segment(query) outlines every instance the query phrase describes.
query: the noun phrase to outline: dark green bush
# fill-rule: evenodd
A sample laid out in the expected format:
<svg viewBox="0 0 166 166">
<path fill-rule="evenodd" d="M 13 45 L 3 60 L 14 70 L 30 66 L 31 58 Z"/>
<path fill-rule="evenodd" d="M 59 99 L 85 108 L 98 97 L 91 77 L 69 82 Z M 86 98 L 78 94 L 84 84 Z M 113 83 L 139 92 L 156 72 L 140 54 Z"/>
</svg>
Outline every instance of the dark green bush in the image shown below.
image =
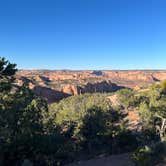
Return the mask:
<svg viewBox="0 0 166 166">
<path fill-rule="evenodd" d="M 110 101 L 105 94 L 83 94 L 85 95 L 74 96 L 70 97 L 50 106 L 50 118 L 55 126 L 59 126 L 63 135 L 69 139 L 75 139 L 74 144 L 75 143 L 77 148 L 79 147 L 80 149 L 89 151 L 90 154 L 93 151 L 114 151 L 119 148 L 115 147 L 115 145 L 119 145 L 115 142 L 121 137 L 117 137 L 126 127 L 124 118 L 126 115 L 120 110 L 116 110 L 112 108 Z"/>
<path fill-rule="evenodd" d="M 117 141 L 117 147 L 119 147 L 121 152 L 126 152 L 127 150 L 127 152 L 135 150 L 137 147 L 138 149 L 139 144 L 139 141 L 137 139 L 137 135 L 132 133 L 131 131 L 127 131 L 125 130 L 123 131 L 116 137 Z"/>
<path fill-rule="evenodd" d="M 152 162 L 152 149 L 150 147 L 146 146 L 145 147 L 137 149 L 134 153 L 133 155 L 133 159 L 136 164 L 136 165 L 141 166 L 150 166 L 150 165 Z"/>
<path fill-rule="evenodd" d="M 133 159 L 136 164 L 136 165 L 141 166 L 154 166 L 159 163 L 163 163 L 162 162 L 164 159 L 166 155 L 166 143 L 164 142 L 159 142 L 152 144 L 148 146 L 142 147 L 144 148 L 139 148 L 135 151 L 133 155 Z"/>
<path fill-rule="evenodd" d="M 136 95 L 135 91 L 134 91 L 130 89 L 121 89 L 123 90 L 119 90 L 117 93 L 117 96 L 119 104 L 123 106 L 123 107 L 127 109 L 129 107 L 137 107 L 139 104 L 139 100 L 140 102 L 141 98 L 137 96 Z"/>
</svg>

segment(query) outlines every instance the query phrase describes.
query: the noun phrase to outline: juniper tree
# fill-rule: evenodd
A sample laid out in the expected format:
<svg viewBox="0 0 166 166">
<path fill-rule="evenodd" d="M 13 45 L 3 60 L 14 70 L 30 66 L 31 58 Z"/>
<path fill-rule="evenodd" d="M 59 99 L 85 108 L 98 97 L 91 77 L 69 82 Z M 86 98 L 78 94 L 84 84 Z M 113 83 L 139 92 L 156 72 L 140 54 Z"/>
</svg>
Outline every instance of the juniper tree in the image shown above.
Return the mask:
<svg viewBox="0 0 166 166">
<path fill-rule="evenodd" d="M 17 161 L 34 154 L 38 151 L 37 143 L 43 131 L 43 124 L 42 126 L 43 120 L 43 111 L 47 110 L 47 106 L 46 102 L 42 99 L 36 97 L 33 93 L 28 87 L 24 85 L 19 87 L 13 84 L 15 79 L 15 74 L 17 70 L 16 68 L 16 64 L 12 64 L 3 58 L 0 58 L 0 149 L 0 158 L 3 158 L 4 162 L 4 165 L 14 165 L 15 161 Z"/>
</svg>

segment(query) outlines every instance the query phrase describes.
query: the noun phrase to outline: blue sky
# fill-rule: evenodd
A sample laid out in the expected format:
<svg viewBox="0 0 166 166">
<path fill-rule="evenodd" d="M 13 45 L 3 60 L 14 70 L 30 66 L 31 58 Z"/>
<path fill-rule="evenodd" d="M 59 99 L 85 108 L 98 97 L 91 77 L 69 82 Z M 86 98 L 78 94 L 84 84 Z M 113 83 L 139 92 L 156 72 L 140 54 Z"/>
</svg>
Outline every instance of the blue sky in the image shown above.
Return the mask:
<svg viewBox="0 0 166 166">
<path fill-rule="evenodd" d="M 17 63 L 19 68 L 28 69 L 166 69 L 166 0 L 0 0 L 0 56 L 4 56 L 12 62 Z"/>
</svg>

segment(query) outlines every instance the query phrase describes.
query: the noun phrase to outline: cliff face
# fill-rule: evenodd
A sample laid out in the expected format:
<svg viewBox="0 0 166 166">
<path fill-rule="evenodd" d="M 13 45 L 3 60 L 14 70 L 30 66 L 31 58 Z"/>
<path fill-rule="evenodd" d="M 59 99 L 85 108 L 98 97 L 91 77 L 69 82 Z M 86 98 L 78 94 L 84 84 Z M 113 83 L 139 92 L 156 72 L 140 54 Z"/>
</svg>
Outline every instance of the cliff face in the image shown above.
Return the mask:
<svg viewBox="0 0 166 166">
<path fill-rule="evenodd" d="M 60 91 L 59 91 L 49 88 L 41 86 L 34 86 L 33 91 L 34 91 L 36 95 L 44 97 L 46 100 L 47 98 L 48 103 L 51 103 L 56 102 L 60 100 L 69 96 L 71 95 Z"/>
<path fill-rule="evenodd" d="M 94 93 L 101 92 L 99 93 L 110 92 L 114 92 L 124 87 L 119 86 L 114 83 L 113 83 L 110 81 L 100 81 L 102 82 L 91 83 L 89 82 L 83 86 L 82 87 L 77 85 L 76 87 L 76 85 L 72 85 L 68 84 L 64 86 L 64 87 L 60 90 L 64 93 L 72 95 L 78 95 L 84 93 Z"/>
<path fill-rule="evenodd" d="M 114 92 L 122 88 L 123 88 L 123 87 L 116 85 L 118 84 L 113 83 L 110 81 L 101 81 L 103 82 L 92 83 L 88 83 L 84 86 L 85 87 L 81 89 L 82 91 L 82 93 L 90 93 L 103 92 L 101 93 L 108 92 Z"/>
<path fill-rule="evenodd" d="M 150 82 L 154 81 L 154 78 L 158 79 L 159 77 L 157 76 L 160 76 L 160 73 L 151 71 L 107 71 L 105 72 L 108 76 L 109 77 L 116 80 L 116 79 L 118 80 L 119 79 L 131 81 L 139 81 Z M 163 79 L 162 75 L 160 78 L 161 79 Z M 166 76 L 166 71 L 165 74 Z"/>
<path fill-rule="evenodd" d="M 48 99 L 49 102 L 59 101 L 61 99 L 70 95 L 77 95 L 83 93 L 106 92 L 113 92 L 123 87 L 133 88 L 138 89 L 143 86 L 147 86 L 152 83 L 166 79 L 166 71 L 141 71 L 137 70 L 133 71 L 76 71 L 64 70 L 60 71 L 40 70 L 32 70 L 26 71 L 22 70 L 17 72 L 17 84 L 20 85 L 24 82 L 28 84 L 31 89 L 33 89 L 36 94 L 43 96 Z"/>
<path fill-rule="evenodd" d="M 61 90 L 62 92 L 70 95 L 76 95 L 80 94 L 80 87 L 75 85 L 67 84 L 68 85 L 64 85 Z"/>
</svg>

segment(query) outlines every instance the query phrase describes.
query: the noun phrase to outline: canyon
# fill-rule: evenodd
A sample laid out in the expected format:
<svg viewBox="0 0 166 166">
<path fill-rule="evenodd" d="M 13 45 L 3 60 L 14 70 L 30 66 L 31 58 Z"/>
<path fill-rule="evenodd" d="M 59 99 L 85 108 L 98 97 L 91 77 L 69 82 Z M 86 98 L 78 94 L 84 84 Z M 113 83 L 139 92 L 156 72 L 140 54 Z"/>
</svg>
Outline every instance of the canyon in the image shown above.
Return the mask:
<svg viewBox="0 0 166 166">
<path fill-rule="evenodd" d="M 101 93 L 108 92 L 114 92 L 120 89 L 125 88 L 131 88 L 137 90 L 148 86 L 154 83 L 159 82 L 166 79 L 166 70 L 82 70 L 78 71 L 68 70 L 19 70 L 16 75 L 16 84 L 19 85 L 26 83 L 37 95 L 42 96 L 47 99 L 49 103 L 56 102 L 66 97 L 73 95 L 77 95 L 85 93 L 95 93 L 97 92 Z"/>
</svg>

